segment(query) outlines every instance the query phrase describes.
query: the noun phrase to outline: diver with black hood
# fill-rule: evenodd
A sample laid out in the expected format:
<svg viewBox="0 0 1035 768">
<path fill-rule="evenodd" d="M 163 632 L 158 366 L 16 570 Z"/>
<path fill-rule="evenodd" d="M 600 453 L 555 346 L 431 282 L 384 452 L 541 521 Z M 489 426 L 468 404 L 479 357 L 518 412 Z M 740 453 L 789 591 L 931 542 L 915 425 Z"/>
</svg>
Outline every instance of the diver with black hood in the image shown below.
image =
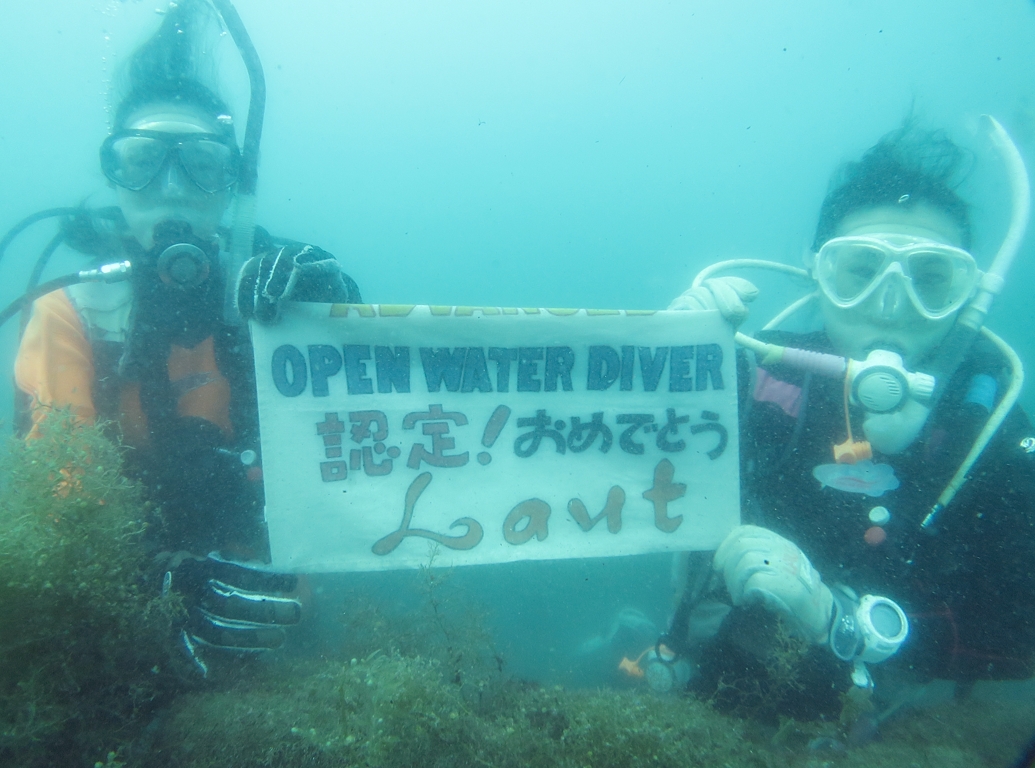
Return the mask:
<svg viewBox="0 0 1035 768">
<path fill-rule="evenodd" d="M 70 243 L 108 267 L 81 272 L 79 280 L 36 299 L 17 354 L 16 381 L 24 403 L 22 427 L 27 434 L 54 407 L 69 407 L 80 419 L 112 421 L 127 446 L 130 471 L 144 483 L 158 511 L 150 529 L 165 587 L 184 594 L 191 616 L 181 638 L 202 672 L 207 672 L 205 646 L 244 653 L 279 646 L 285 626 L 299 621 L 300 603 L 289 595 L 296 578 L 262 570 L 269 558 L 263 512 L 257 409 L 252 354 L 246 321 L 275 322 L 282 301 L 359 302 L 359 290 L 331 255 L 311 245 L 275 239 L 253 225 L 258 145 L 265 94 L 261 65 L 236 12 L 227 0 L 183 0 L 170 4 L 158 30 L 131 55 L 124 70 L 111 132 L 100 148 L 101 168 L 117 194 L 118 208 L 99 216 L 83 209 L 65 229 Z M 234 117 L 214 85 L 206 85 L 202 64 L 213 59 L 206 45 L 220 34 L 220 22 L 226 25 L 248 66 L 252 93 L 242 152 L 237 144 Z M 233 228 L 221 226 L 233 202 Z"/>
</svg>

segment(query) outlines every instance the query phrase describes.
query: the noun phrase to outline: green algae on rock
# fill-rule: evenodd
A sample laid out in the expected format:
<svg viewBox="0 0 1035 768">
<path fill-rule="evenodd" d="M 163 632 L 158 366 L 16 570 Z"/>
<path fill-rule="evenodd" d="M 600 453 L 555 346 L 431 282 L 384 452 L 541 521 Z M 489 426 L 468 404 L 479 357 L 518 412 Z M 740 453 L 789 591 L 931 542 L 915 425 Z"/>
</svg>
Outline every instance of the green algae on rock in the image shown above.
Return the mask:
<svg viewBox="0 0 1035 768">
<path fill-rule="evenodd" d="M 67 411 L 52 411 L 39 425 L 39 436 L 24 441 L 13 440 L 0 466 L 0 682 L 0 755 L 24 765 L 52 763 L 59 756 L 103 755 L 175 681 L 171 668 L 173 624 L 183 610 L 177 598 L 162 598 L 147 578 L 148 557 L 143 542 L 145 507 L 140 487 L 123 476 L 119 449 L 105 437 L 100 427 L 81 424 Z"/>
<path fill-rule="evenodd" d="M 1030 704 L 997 707 L 995 718 L 987 718 L 988 703 L 964 702 L 908 713 L 886 727 L 884 741 L 853 748 L 828 748 L 843 736 L 836 723 L 786 723 L 780 730 L 717 712 L 706 703 L 687 697 L 658 697 L 645 692 L 604 690 L 576 691 L 500 679 L 470 698 L 437 661 L 379 653 L 346 663 L 325 662 L 269 669 L 270 675 L 221 692 L 197 692 L 179 698 L 164 717 L 154 749 L 164 765 L 177 768 L 365 766 L 372 768 L 496 766 L 500 768 L 597 768 L 721 766 L 725 768 L 897 768 L 996 767 L 1019 748 L 1035 723 L 1035 713 Z"/>
</svg>

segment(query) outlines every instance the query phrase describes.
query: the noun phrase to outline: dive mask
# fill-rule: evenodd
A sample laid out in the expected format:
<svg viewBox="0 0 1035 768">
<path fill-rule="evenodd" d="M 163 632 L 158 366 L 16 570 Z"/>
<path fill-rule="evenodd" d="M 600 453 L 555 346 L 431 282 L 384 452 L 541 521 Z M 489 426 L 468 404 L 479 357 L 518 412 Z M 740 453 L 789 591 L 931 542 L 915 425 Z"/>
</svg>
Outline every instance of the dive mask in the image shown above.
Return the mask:
<svg viewBox="0 0 1035 768">
<path fill-rule="evenodd" d="M 902 282 L 906 292 L 915 308 L 923 317 L 933 320 L 948 316 L 960 308 L 971 296 L 981 276 L 974 259 L 967 251 L 935 241 L 895 234 L 835 237 L 825 243 L 816 255 L 814 273 L 822 291 L 833 304 L 842 308 L 854 307 L 861 303 L 895 273 Z"/>
<path fill-rule="evenodd" d="M 215 193 L 228 189 L 237 181 L 240 165 L 240 152 L 234 142 L 216 134 L 206 133 L 189 133 L 181 134 L 144 130 L 122 130 L 108 137 L 102 145 L 100 152 L 101 166 L 106 177 L 116 185 L 132 191 L 141 191 L 156 177 L 173 155 L 194 184 L 206 193 Z"/>
</svg>

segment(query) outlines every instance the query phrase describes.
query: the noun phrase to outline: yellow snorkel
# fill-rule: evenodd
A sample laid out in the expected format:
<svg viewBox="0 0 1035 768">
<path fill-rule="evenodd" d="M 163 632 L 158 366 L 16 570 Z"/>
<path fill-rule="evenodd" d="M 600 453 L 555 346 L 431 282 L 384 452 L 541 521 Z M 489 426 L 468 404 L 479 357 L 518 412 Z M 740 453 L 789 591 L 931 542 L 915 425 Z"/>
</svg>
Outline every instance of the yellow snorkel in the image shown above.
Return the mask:
<svg viewBox="0 0 1035 768">
<path fill-rule="evenodd" d="M 1000 349 L 1012 366 L 1011 382 L 999 405 L 993 412 L 961 465 L 921 524 L 923 530 L 934 531 L 933 523 L 966 481 L 968 473 L 1019 397 L 1024 377 L 1022 361 L 1002 339 L 983 327 L 993 301 L 1003 288 L 1006 276 L 1018 252 L 1026 231 L 1030 215 L 1030 183 L 1025 164 L 1016 146 L 1001 124 L 995 118 L 985 115 L 992 125 L 992 140 L 1004 161 L 1010 178 L 1013 204 L 1010 228 L 991 266 L 982 278 L 975 296 L 962 310 L 953 328 L 941 346 L 942 353 L 933 366 L 936 383 L 933 399 L 939 398 L 978 334 L 982 333 Z"/>
</svg>

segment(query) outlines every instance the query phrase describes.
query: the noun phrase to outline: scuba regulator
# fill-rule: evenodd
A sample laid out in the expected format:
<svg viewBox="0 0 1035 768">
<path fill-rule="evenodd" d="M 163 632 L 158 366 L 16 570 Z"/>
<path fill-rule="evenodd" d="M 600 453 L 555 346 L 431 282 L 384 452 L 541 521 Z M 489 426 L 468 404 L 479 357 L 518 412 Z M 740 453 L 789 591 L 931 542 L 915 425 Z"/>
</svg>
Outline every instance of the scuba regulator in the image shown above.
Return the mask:
<svg viewBox="0 0 1035 768">
<path fill-rule="evenodd" d="M 864 361 L 849 360 L 846 373 L 848 378 L 851 400 L 871 413 L 883 414 L 900 410 L 910 397 L 920 401 L 926 401 L 932 396 L 935 386 L 935 378 L 928 374 L 908 371 L 904 366 L 901 355 L 885 350 L 873 350 Z"/>
<path fill-rule="evenodd" d="M 155 225 L 153 237 L 156 246 L 139 258 L 144 272 L 151 274 L 155 281 L 171 291 L 189 292 L 202 290 L 219 270 L 219 254 L 218 243 L 214 241 L 205 241 L 194 236 L 191 226 L 185 222 L 174 220 L 164 220 Z"/>
</svg>

